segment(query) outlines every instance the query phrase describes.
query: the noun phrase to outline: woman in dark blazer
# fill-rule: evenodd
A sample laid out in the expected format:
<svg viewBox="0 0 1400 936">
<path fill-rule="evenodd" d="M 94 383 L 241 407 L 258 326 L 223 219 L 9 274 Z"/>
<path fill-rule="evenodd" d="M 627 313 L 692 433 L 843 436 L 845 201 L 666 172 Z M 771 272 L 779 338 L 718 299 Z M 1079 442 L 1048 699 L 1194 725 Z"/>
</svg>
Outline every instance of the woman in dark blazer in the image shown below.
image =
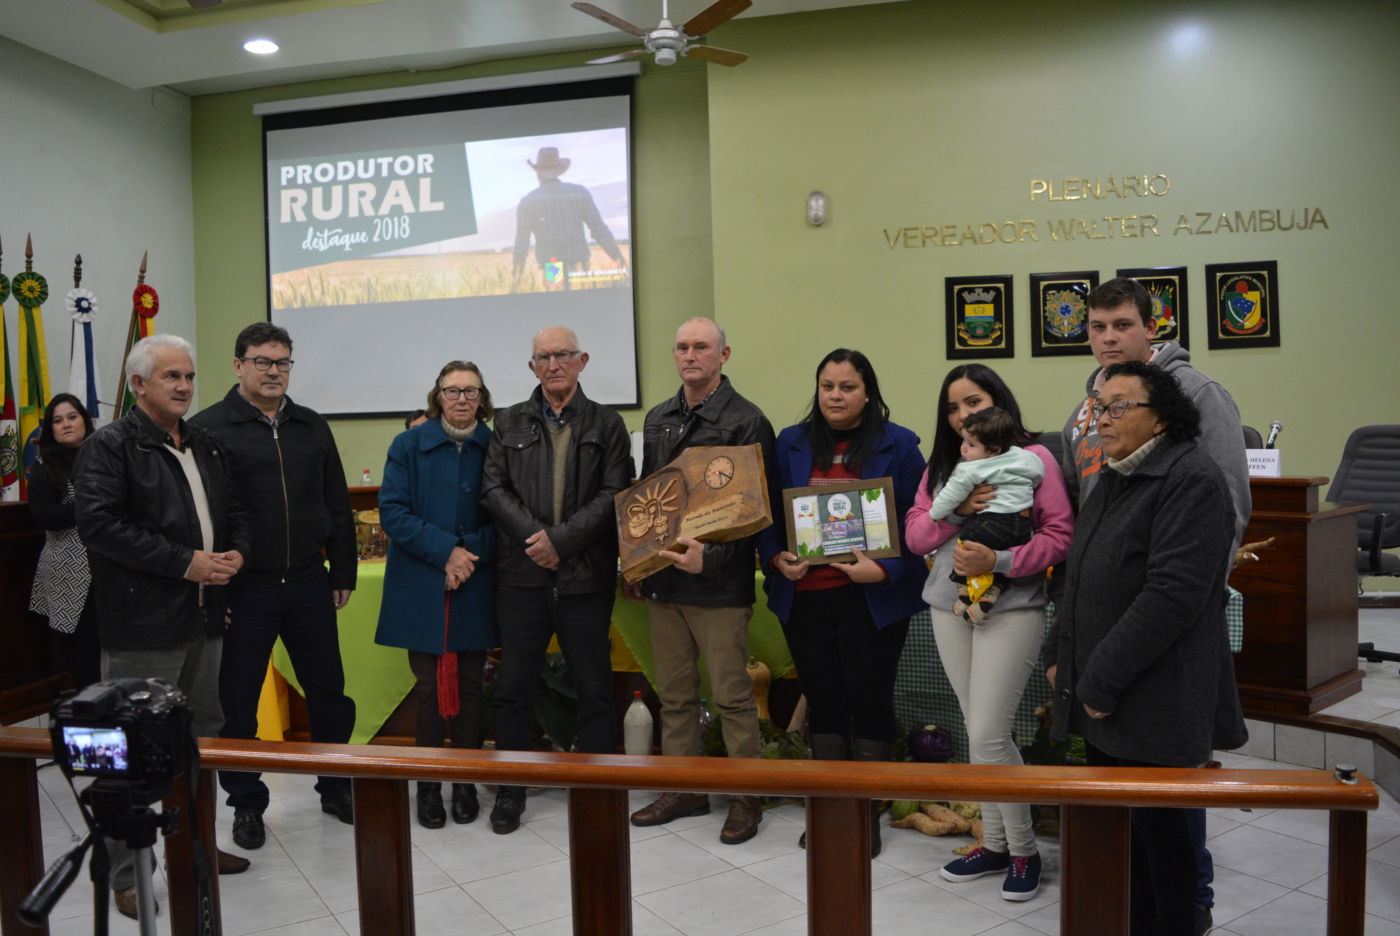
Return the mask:
<svg viewBox="0 0 1400 936">
<path fill-rule="evenodd" d="M 1101 478 L 1079 513 L 1057 625 L 1041 656 L 1056 692 L 1055 733 L 1081 733 L 1090 765 L 1198 767 L 1210 761 L 1213 750 L 1239 747 L 1246 739 L 1225 622 L 1226 590 L 1234 533 L 1234 512 L 1224 479 L 1214 461 L 1198 449 L 1200 414 L 1169 372 L 1137 361 L 1109 366 L 1094 412 L 1106 457 Z M 1190 934 L 1194 930 L 1197 858 L 1183 809 L 1137 808 L 1132 809 L 1131 928 L 1133 933 Z"/>
<path fill-rule="evenodd" d="M 405 648 L 416 680 L 413 692 L 417 706 L 415 744 L 440 748 L 444 741 L 444 718 L 449 721 L 453 748 L 480 748 L 483 729 L 483 674 L 487 651 L 499 645 L 494 614 L 495 532 L 480 504 L 481 475 L 491 431 L 486 424 L 492 414 L 490 396 L 477 366 L 469 362 L 454 361 L 444 366 L 428 395 L 427 422 L 397 436 L 390 448 L 379 495 L 381 525 L 390 541 L 376 644 Z M 441 828 L 447 820 L 439 782 L 419 782 L 417 790 L 417 817 L 426 828 Z M 474 784 L 453 784 L 451 817 L 458 823 L 472 822 L 480 812 Z"/>
<path fill-rule="evenodd" d="M 855 550 L 853 562 L 813 566 L 786 549 L 784 522 L 778 522 L 759 534 L 760 557 L 766 576 L 767 605 L 781 621 L 806 699 L 813 757 L 824 760 L 891 761 L 898 729 L 894 709 L 894 678 L 911 616 L 924 606 L 920 593 L 928 571 L 921 558 L 904 549 L 898 557 L 874 560 Z M 891 476 L 895 499 L 888 518 L 898 524 L 901 546 L 904 541 L 904 517 L 914 501 L 924 462 L 915 433 L 891 422 L 873 366 L 862 352 L 839 348 L 826 355 L 817 367 L 815 396 L 805 420 L 782 431 L 775 444 L 776 488 L 783 489 Z M 877 815 L 872 809 L 871 856 L 881 851 Z"/>
</svg>

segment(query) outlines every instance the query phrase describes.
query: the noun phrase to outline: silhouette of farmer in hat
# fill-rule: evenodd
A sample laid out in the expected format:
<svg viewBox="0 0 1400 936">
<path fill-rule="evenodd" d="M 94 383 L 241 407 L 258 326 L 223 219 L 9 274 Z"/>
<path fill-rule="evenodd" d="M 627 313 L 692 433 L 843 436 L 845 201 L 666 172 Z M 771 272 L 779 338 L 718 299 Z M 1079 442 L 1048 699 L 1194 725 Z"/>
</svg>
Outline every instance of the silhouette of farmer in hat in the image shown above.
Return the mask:
<svg viewBox="0 0 1400 936">
<path fill-rule="evenodd" d="M 513 254 L 513 278 L 517 287 L 533 235 L 535 259 L 548 283 L 562 283 L 564 289 L 569 289 L 568 271 L 576 269 L 589 270 L 591 251 L 585 228 L 602 249 L 620 266 L 626 266 L 622 252 L 614 236 L 602 218 L 589 190 L 585 186 L 560 181 L 559 177 L 569 169 L 572 160 L 560 156 L 557 147 L 542 147 L 535 161 L 526 160 L 536 174 L 539 186 L 521 199 L 517 209 L 517 228 Z"/>
</svg>

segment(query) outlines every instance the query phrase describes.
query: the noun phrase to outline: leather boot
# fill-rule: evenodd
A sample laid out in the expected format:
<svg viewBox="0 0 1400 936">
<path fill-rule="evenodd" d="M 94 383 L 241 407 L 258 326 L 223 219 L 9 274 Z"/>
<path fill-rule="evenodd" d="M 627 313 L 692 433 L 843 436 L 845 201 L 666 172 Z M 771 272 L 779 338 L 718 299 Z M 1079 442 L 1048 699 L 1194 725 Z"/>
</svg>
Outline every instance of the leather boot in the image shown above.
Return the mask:
<svg viewBox="0 0 1400 936">
<path fill-rule="evenodd" d="M 451 814 L 454 823 L 461 824 L 469 823 L 475 820 L 479 814 L 479 803 L 475 785 L 471 783 L 452 783 Z"/>
<path fill-rule="evenodd" d="M 726 844 L 740 844 L 756 836 L 758 826 L 762 819 L 762 810 L 758 796 L 731 796 L 728 814 L 720 834 L 720 842 Z"/>
<path fill-rule="evenodd" d="M 497 834 L 508 834 L 516 830 L 520 824 L 520 818 L 526 806 L 526 789 L 522 786 L 503 786 L 498 788 L 490 820 L 492 831 Z"/>
<path fill-rule="evenodd" d="M 419 782 L 417 788 L 417 815 L 418 821 L 424 828 L 433 829 L 442 828 L 446 822 L 446 813 L 441 793 L 441 784 L 437 782 Z"/>
<path fill-rule="evenodd" d="M 811 743 L 812 759 L 819 760 L 849 760 L 849 745 L 845 736 L 840 734 L 814 734 L 810 738 Z M 806 848 L 806 831 L 800 835 L 798 844 L 800 848 Z"/>
<path fill-rule="evenodd" d="M 867 739 L 855 739 L 853 746 L 853 761 L 891 761 L 893 757 L 894 745 L 888 742 L 880 742 Z M 870 804 L 871 813 L 870 830 L 870 853 L 872 859 L 880 854 L 882 846 L 879 818 L 882 802 L 874 799 Z"/>
<path fill-rule="evenodd" d="M 710 810 L 710 802 L 707 794 L 664 792 L 656 800 L 632 814 L 630 820 L 633 825 L 643 827 L 665 824 L 677 819 L 708 814 Z"/>
</svg>

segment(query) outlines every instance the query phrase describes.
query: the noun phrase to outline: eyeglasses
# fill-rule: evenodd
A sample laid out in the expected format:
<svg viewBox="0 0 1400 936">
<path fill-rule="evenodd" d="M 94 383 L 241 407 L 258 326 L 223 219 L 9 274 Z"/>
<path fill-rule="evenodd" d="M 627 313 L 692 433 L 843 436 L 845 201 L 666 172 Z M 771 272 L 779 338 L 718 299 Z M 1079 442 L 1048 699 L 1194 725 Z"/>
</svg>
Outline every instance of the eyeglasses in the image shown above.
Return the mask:
<svg viewBox="0 0 1400 936">
<path fill-rule="evenodd" d="M 264 357 L 242 357 L 238 360 L 247 363 L 251 363 L 259 372 L 267 372 L 275 366 L 276 370 L 281 373 L 287 373 L 292 369 L 294 362 L 291 358 L 275 359 Z"/>
<path fill-rule="evenodd" d="M 552 358 L 556 360 L 561 364 L 567 364 L 582 352 L 575 350 L 562 350 L 551 352 L 541 352 L 533 355 L 533 360 L 536 365 L 541 366 L 546 366 Z"/>
<path fill-rule="evenodd" d="M 467 387 L 463 388 L 453 387 L 443 387 L 438 390 L 444 398 L 450 401 L 455 401 L 461 398 L 469 400 L 475 400 L 479 398 L 481 394 L 481 387 Z"/>
<path fill-rule="evenodd" d="M 1096 404 L 1092 407 L 1092 416 L 1096 421 L 1106 412 L 1115 419 L 1120 419 L 1124 417 L 1129 409 L 1135 407 L 1151 408 L 1151 404 L 1147 403 L 1125 400 L 1118 400 L 1106 405 Z"/>
</svg>

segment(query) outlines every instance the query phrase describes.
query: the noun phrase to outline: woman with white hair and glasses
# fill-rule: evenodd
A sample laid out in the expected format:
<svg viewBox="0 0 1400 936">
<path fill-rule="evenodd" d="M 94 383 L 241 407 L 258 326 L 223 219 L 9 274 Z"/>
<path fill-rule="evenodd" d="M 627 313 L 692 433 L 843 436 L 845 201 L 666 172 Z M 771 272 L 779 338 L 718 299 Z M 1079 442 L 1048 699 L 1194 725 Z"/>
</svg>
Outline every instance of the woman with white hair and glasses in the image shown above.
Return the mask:
<svg viewBox="0 0 1400 936">
<path fill-rule="evenodd" d="M 381 526 L 390 541 L 376 644 L 404 648 L 416 680 L 413 692 L 417 708 L 415 744 L 425 747 L 442 747 L 448 732 L 454 748 L 474 749 L 482 746 L 484 669 L 487 650 L 499 645 L 494 612 L 495 531 L 480 503 L 481 476 L 491 432 L 487 425 L 493 413 L 490 394 L 475 363 L 454 360 L 443 367 L 427 397 L 427 421 L 397 436 L 390 447 L 379 494 Z M 423 827 L 441 828 L 447 815 L 439 782 L 418 782 L 417 817 Z M 479 806 L 474 784 L 453 784 L 450 812 L 455 823 L 469 823 L 478 816 Z"/>
</svg>

